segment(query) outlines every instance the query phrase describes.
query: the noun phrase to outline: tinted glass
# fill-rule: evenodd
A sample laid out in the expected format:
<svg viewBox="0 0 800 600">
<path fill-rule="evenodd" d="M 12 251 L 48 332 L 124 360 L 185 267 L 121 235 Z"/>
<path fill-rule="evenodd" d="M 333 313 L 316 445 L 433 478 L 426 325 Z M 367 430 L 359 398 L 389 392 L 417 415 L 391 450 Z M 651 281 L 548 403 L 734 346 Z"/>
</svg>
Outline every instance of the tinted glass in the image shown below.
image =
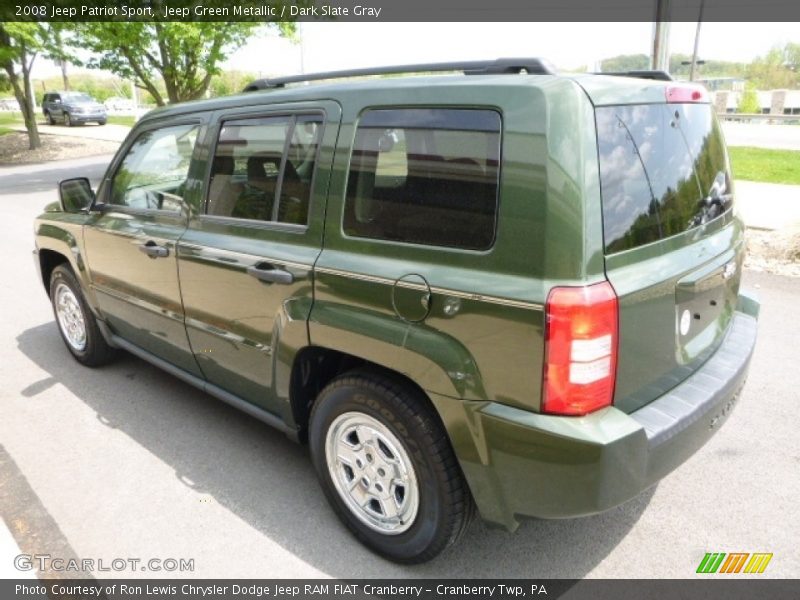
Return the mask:
<svg viewBox="0 0 800 600">
<path fill-rule="evenodd" d="M 114 176 L 109 202 L 116 205 L 127 206 L 132 208 L 180 211 L 190 164 L 198 132 L 199 125 L 180 125 L 156 130 L 147 131 L 139 135 L 130 148 Z"/>
<path fill-rule="evenodd" d="M 309 204 L 322 123 L 320 115 L 276 116 L 275 117 L 225 122 L 221 130 L 214 157 L 208 196 L 208 214 L 212 215 L 253 220 L 274 221 L 296 224 L 307 224 Z"/>
<path fill-rule="evenodd" d="M 670 237 L 712 220 L 730 208 L 732 203 L 730 173 L 727 164 L 727 157 L 718 124 L 708 104 L 671 104 L 603 107 L 596 110 L 606 252 L 611 253 L 628 249 Z"/>
<path fill-rule="evenodd" d="M 92 97 L 86 94 L 78 92 L 70 92 L 62 95 L 63 99 L 75 102 L 93 102 L 94 100 Z"/>
<path fill-rule="evenodd" d="M 398 110 L 373 110 L 364 114 L 357 129 L 348 182 L 344 222 L 344 229 L 347 235 L 412 243 L 470 249 L 485 249 L 491 247 L 494 237 L 498 190 L 501 122 L 499 114 L 486 110 L 446 109 L 402 109 Z"/>
</svg>

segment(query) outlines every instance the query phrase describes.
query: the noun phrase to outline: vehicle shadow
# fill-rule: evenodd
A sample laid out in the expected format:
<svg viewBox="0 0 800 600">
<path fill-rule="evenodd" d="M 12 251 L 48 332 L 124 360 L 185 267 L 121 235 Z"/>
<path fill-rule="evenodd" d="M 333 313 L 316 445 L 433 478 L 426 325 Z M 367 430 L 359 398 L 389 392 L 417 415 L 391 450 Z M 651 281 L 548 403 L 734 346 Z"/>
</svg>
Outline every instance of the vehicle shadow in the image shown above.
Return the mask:
<svg viewBox="0 0 800 600">
<path fill-rule="evenodd" d="M 170 466 L 179 480 L 196 491 L 212 495 L 215 501 L 304 561 L 336 578 L 463 578 L 496 577 L 580 578 L 590 571 L 616 547 L 641 516 L 653 496 L 654 488 L 624 505 L 601 515 L 571 520 L 533 520 L 524 522 L 514 534 L 487 527 L 477 519 L 458 544 L 430 563 L 414 567 L 396 565 L 372 554 L 358 543 L 338 521 L 321 492 L 305 448 L 294 443 L 278 432 L 125 352 L 114 364 L 90 372 L 74 363 L 64 347 L 53 322 L 27 329 L 17 337 L 18 348 L 49 375 L 20 391 L 29 398 L 59 382 L 95 412 L 102 424 L 119 430 Z M 111 385 L 118 393 L 108 394 Z"/>
</svg>

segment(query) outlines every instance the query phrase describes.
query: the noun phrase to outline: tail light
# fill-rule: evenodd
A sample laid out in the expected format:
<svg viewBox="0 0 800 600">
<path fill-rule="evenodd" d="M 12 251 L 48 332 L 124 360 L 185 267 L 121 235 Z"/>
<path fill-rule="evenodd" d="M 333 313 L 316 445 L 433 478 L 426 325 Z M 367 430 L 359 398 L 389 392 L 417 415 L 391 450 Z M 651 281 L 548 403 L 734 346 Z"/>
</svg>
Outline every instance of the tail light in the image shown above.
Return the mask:
<svg viewBox="0 0 800 600">
<path fill-rule="evenodd" d="M 615 383 L 618 339 L 618 305 L 616 293 L 608 281 L 593 285 L 580 287 L 555 287 L 549 293 L 546 305 L 544 388 L 543 392 L 542 411 L 546 413 L 568 415 L 583 415 L 612 404 Z"/>
<path fill-rule="evenodd" d="M 670 86 L 666 88 L 665 93 L 667 103 L 706 103 L 710 101 L 709 96 L 705 88 L 700 86 L 684 85 L 678 86 Z"/>
</svg>

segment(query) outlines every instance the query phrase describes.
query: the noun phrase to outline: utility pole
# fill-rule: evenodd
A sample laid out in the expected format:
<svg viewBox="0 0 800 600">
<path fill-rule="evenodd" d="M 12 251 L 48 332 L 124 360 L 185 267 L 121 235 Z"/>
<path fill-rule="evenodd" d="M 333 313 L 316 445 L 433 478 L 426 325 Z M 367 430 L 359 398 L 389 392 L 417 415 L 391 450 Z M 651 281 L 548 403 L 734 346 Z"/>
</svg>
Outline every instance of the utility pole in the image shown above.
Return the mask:
<svg viewBox="0 0 800 600">
<path fill-rule="evenodd" d="M 690 69 L 689 81 L 694 81 L 695 77 L 696 66 L 698 65 L 698 50 L 701 25 L 703 18 L 704 0 L 700 0 L 699 12 L 697 25 L 692 58 Z"/>
<path fill-rule="evenodd" d="M 655 70 L 669 71 L 669 33 L 670 29 L 669 14 L 669 0 L 655 0 L 655 15 L 653 31 L 653 43 L 651 59 L 651 68 Z"/>
</svg>

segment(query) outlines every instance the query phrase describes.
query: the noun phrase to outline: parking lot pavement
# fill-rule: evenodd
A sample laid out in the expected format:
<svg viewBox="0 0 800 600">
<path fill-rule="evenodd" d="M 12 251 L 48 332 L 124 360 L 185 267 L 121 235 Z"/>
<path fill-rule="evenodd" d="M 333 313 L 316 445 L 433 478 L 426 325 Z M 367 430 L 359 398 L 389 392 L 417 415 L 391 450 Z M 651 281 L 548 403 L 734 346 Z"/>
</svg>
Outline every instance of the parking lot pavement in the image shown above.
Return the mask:
<svg viewBox="0 0 800 600">
<path fill-rule="evenodd" d="M 730 146 L 746 146 L 777 149 L 794 150 L 800 150 L 800 126 L 794 125 L 755 123 L 741 123 L 729 121 L 722 121 L 722 127 L 726 142 Z"/>
<path fill-rule="evenodd" d="M 760 229 L 776 230 L 795 225 L 800 224 L 800 185 L 792 185 L 736 180 L 735 185 L 735 192 L 736 202 L 741 215 L 747 226 Z"/>
<path fill-rule="evenodd" d="M 705 552 L 770 552 L 775 555 L 763 577 L 800 577 L 800 505 L 800 438 L 797 434 L 800 321 L 789 317 L 796 311 L 800 280 L 747 272 L 747 283 L 760 286 L 762 309 L 760 336 L 749 381 L 734 413 L 707 446 L 657 486 L 624 505 L 601 515 L 571 520 L 524 522 L 515 534 L 489 529 L 476 520 L 458 545 L 427 565 L 406 568 L 382 560 L 361 547 L 338 522 L 323 498 L 304 448 L 293 444 L 281 434 L 127 354 L 111 366 L 93 371 L 77 365 L 63 346 L 31 258 L 33 216 L 54 197 L 55 178 L 70 165 L 43 166 L 37 175 L 0 171 L 0 201 L 4 207 L 3 283 L 0 287 L 0 352 L 0 509 L 23 553 L 48 550 L 53 555 L 109 561 L 115 558 L 193 559 L 192 572 L 171 573 L 125 570 L 113 576 L 256 577 L 692 577 Z M 102 172 L 102 165 L 84 162 L 73 174 Z M 39 183 L 29 191 L 24 178 L 35 177 Z"/>
<path fill-rule="evenodd" d="M 6 526 L 3 521 L 0 521 L 0 579 L 13 579 L 20 578 L 31 579 L 35 578 L 35 571 L 19 571 L 14 566 L 14 560 L 21 552 L 12 534 Z"/>
</svg>

